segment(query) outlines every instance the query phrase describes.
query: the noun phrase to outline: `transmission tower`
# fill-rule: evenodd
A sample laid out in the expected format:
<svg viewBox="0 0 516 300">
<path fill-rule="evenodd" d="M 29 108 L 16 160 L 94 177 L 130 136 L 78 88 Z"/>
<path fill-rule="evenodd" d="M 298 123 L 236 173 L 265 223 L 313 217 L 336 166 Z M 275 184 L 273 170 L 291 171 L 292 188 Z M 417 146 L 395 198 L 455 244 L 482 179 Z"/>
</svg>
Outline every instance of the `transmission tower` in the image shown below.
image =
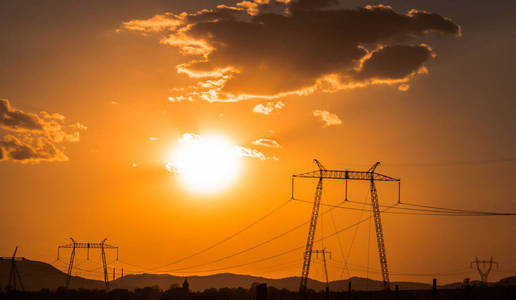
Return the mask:
<svg viewBox="0 0 516 300">
<path fill-rule="evenodd" d="M 0 257 L 0 260 L 10 260 L 11 262 L 10 266 L 9 279 L 7 287 L 7 290 L 12 290 L 16 291 L 17 289 L 18 283 L 22 291 L 24 291 L 24 288 L 22 280 L 19 272 L 16 265 L 16 261 L 25 261 L 25 257 L 16 257 L 17 249 L 18 251 L 18 247 L 17 245 L 12 256 L 10 257 Z"/>
<path fill-rule="evenodd" d="M 477 256 L 475 260 L 471 262 L 471 266 L 472 268 L 474 264 L 475 265 L 480 275 L 482 283 L 487 286 L 488 280 L 488 276 L 492 269 L 493 265 L 495 265 L 497 269 L 499 265 L 498 262 L 494 261 L 492 257 L 488 260 L 479 260 Z"/>
<path fill-rule="evenodd" d="M 104 280 L 107 290 L 109 287 L 109 282 L 105 251 L 107 249 L 116 249 L 116 258 L 118 261 L 118 252 L 119 248 L 116 246 L 109 245 L 105 243 L 107 238 L 99 243 L 93 243 L 77 242 L 72 238 L 70 238 L 72 243 L 64 245 L 58 246 L 58 254 L 57 258 L 59 261 L 60 253 L 60 249 L 64 248 L 67 249 L 72 249 L 68 269 L 66 283 L 65 287 L 68 288 L 70 284 L 76 249 L 87 249 L 87 259 L 89 259 L 89 249 L 101 249 L 101 253 L 102 263 L 104 274 Z"/>
<path fill-rule="evenodd" d="M 331 170 L 326 169 L 318 160 L 314 159 L 319 169 L 314 171 L 298 174 L 292 176 L 292 197 L 294 200 L 294 184 L 295 178 L 307 178 L 318 179 L 310 224 L 304 257 L 303 266 L 299 291 L 301 295 L 305 295 L 307 287 L 312 250 L 319 209 L 323 186 L 323 179 L 337 179 L 346 181 L 346 194 L 345 198 L 347 201 L 348 184 L 348 180 L 370 181 L 370 191 L 378 246 L 378 250 L 384 286 L 385 291 L 390 289 L 389 276 L 382 225 L 378 200 L 377 190 L 375 185 L 375 181 L 398 182 L 398 200 L 399 202 L 400 179 L 395 178 L 374 172 L 380 163 L 376 163 L 367 171 Z"/>
<path fill-rule="evenodd" d="M 313 250 L 312 252 L 316 254 L 317 255 L 321 254 L 323 259 L 323 263 L 325 276 L 326 285 L 325 290 L 325 298 L 328 299 L 329 299 L 329 282 L 327 268 L 326 259 L 326 255 L 328 254 L 331 260 L 331 252 L 326 250 L 324 247 L 322 250 Z"/>
</svg>

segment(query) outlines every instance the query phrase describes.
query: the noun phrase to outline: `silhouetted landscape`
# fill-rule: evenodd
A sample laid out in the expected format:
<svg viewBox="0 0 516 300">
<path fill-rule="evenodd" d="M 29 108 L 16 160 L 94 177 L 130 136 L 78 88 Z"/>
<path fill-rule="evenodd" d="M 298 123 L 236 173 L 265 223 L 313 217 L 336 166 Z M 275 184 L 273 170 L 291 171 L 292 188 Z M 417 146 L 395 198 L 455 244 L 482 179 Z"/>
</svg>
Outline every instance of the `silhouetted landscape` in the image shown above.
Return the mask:
<svg viewBox="0 0 516 300">
<path fill-rule="evenodd" d="M 25 292 L 19 291 L 5 291 L 1 294 L 9 299 L 166 299 L 256 299 L 256 285 L 266 284 L 268 299 L 298 299 L 298 291 L 299 277 L 275 279 L 227 273 L 204 276 L 197 276 L 183 277 L 164 274 L 131 274 L 110 282 L 110 289 L 106 290 L 103 281 L 87 279 L 77 276 L 73 277 L 69 289 L 65 289 L 63 285 L 66 279 L 66 274 L 46 263 L 28 260 L 24 260 L 17 263 L 18 270 L 23 277 Z M 513 299 L 516 295 L 516 275 L 484 286 L 479 282 L 470 282 L 467 287 L 462 283 L 455 283 L 438 286 L 439 299 Z M 347 280 L 333 281 L 329 283 L 331 299 L 349 299 L 349 283 L 351 282 L 353 299 L 384 299 L 384 294 L 382 282 L 358 277 L 353 277 Z M 432 284 L 409 282 L 391 282 L 392 286 L 398 286 L 400 299 L 432 299 Z M 325 299 L 325 283 L 314 280 L 309 280 L 309 293 L 310 299 Z M 6 287 L 10 264 L 9 260 L 0 260 L 0 286 Z M 189 287 L 183 288 L 186 279 Z M 466 298 L 468 292 L 472 298 Z M 391 291 L 392 297 L 396 291 Z"/>
</svg>

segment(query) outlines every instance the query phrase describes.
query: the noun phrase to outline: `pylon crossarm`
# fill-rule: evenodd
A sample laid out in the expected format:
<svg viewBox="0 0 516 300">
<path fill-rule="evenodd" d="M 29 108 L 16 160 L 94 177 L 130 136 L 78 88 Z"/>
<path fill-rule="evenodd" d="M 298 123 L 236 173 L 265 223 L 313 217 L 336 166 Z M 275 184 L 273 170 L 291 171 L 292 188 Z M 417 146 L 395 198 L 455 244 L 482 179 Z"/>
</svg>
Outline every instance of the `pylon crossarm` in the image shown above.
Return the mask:
<svg viewBox="0 0 516 300">
<path fill-rule="evenodd" d="M 96 248 L 100 249 L 101 248 L 110 249 L 114 249 L 118 248 L 117 246 L 113 246 L 108 244 L 96 243 L 89 243 L 77 242 L 79 243 L 72 244 L 68 244 L 59 246 L 59 248 L 91 248 Z"/>
<path fill-rule="evenodd" d="M 338 179 L 361 180 L 368 181 L 372 180 L 377 181 L 400 181 L 400 179 L 384 175 L 379 173 L 363 171 L 357 171 L 335 170 L 315 170 L 317 171 L 312 171 L 293 175 L 293 177 L 302 178 L 313 178 L 334 179 Z"/>
</svg>

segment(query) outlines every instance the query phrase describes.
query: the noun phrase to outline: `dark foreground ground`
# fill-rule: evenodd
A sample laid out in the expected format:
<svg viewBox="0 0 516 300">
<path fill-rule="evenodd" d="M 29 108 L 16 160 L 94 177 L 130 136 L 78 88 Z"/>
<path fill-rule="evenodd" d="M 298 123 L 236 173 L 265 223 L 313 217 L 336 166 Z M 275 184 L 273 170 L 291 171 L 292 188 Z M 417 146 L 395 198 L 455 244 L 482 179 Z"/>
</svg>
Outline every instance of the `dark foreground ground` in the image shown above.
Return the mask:
<svg viewBox="0 0 516 300">
<path fill-rule="evenodd" d="M 209 299 L 222 300 L 300 300 L 299 294 L 285 289 L 281 290 L 271 287 L 257 291 L 256 288 L 247 289 L 237 288 L 208 289 L 202 292 L 188 292 L 181 288 L 175 288 L 163 291 L 157 287 L 148 287 L 132 291 L 117 289 L 105 291 L 101 290 L 66 290 L 61 288 L 56 291 L 42 290 L 37 292 L 1 291 L 0 300 L 48 300 L 52 299 L 73 300 L 172 300 L 205 300 Z M 516 286 L 507 286 L 503 287 L 469 287 L 453 289 L 442 289 L 433 294 L 432 290 L 403 290 L 398 293 L 391 291 L 388 296 L 383 292 L 360 291 L 346 292 L 330 292 L 328 299 L 324 292 L 316 293 L 312 291 L 308 293 L 307 300 L 386 300 L 417 300 L 431 300 L 435 299 L 448 300 L 478 300 L 482 299 L 503 300 L 516 300 Z"/>
</svg>

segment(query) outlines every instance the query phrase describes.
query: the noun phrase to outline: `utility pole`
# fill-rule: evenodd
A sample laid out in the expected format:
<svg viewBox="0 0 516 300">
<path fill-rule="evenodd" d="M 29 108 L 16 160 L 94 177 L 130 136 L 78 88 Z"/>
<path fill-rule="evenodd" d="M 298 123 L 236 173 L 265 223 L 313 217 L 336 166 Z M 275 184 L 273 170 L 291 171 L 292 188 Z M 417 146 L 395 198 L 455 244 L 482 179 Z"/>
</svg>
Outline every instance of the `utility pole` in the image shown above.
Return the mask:
<svg viewBox="0 0 516 300">
<path fill-rule="evenodd" d="M 334 179 L 346 181 L 346 194 L 345 198 L 347 201 L 347 196 L 348 188 L 347 181 L 350 180 L 370 181 L 370 192 L 377 239 L 379 257 L 383 280 L 384 288 L 388 292 L 390 289 L 389 274 L 385 246 L 383 230 L 381 220 L 377 190 L 375 182 L 379 181 L 390 182 L 398 182 L 398 203 L 400 200 L 400 179 L 391 177 L 375 172 L 380 163 L 376 163 L 367 171 L 331 170 L 326 169 L 318 160 L 314 159 L 314 162 L 318 165 L 318 170 L 292 175 L 292 199 L 294 199 L 294 184 L 295 178 L 305 178 L 318 179 L 315 196 L 305 252 L 300 286 L 299 291 L 302 296 L 306 295 L 307 284 L 311 259 L 312 250 L 320 203 L 323 186 L 323 179 Z"/>
<path fill-rule="evenodd" d="M 315 255 L 321 254 L 323 259 L 323 264 L 324 268 L 326 285 L 325 290 L 325 299 L 328 300 L 329 298 L 329 282 L 327 268 L 326 259 L 326 255 L 328 254 L 331 260 L 331 252 L 324 248 L 321 250 L 313 250 L 313 253 L 317 254 Z"/>
<path fill-rule="evenodd" d="M 494 261 L 492 257 L 488 260 L 479 260 L 477 256 L 474 262 L 473 260 L 470 264 L 472 268 L 474 264 L 475 265 L 479 273 L 481 278 L 482 284 L 487 285 L 488 281 L 488 276 L 492 269 L 493 265 L 495 265 L 497 269 L 499 265 L 498 262 Z"/>
<path fill-rule="evenodd" d="M 17 249 L 18 251 L 18 247 L 17 245 L 12 256 L 10 257 L 0 257 L 0 260 L 9 260 L 11 261 L 9 274 L 9 279 L 7 287 L 7 290 L 12 290 L 16 291 L 17 289 L 18 283 L 22 291 L 24 291 L 24 288 L 22 280 L 19 272 L 16 265 L 16 261 L 23 261 L 26 259 L 23 257 L 16 257 Z"/>
<path fill-rule="evenodd" d="M 109 289 L 109 280 L 108 275 L 106 258 L 105 251 L 107 249 L 116 249 L 116 258 L 118 261 L 119 247 L 106 244 L 107 238 L 99 243 L 81 242 L 77 242 L 72 238 L 70 238 L 73 243 L 69 244 L 58 246 L 58 254 L 57 258 L 59 261 L 60 253 L 60 249 L 72 249 L 69 262 L 66 283 L 65 287 L 68 288 L 70 284 L 75 256 L 76 249 L 87 249 L 87 259 L 89 259 L 89 249 L 101 249 L 102 266 L 104 273 L 104 281 L 107 289 Z"/>
</svg>

